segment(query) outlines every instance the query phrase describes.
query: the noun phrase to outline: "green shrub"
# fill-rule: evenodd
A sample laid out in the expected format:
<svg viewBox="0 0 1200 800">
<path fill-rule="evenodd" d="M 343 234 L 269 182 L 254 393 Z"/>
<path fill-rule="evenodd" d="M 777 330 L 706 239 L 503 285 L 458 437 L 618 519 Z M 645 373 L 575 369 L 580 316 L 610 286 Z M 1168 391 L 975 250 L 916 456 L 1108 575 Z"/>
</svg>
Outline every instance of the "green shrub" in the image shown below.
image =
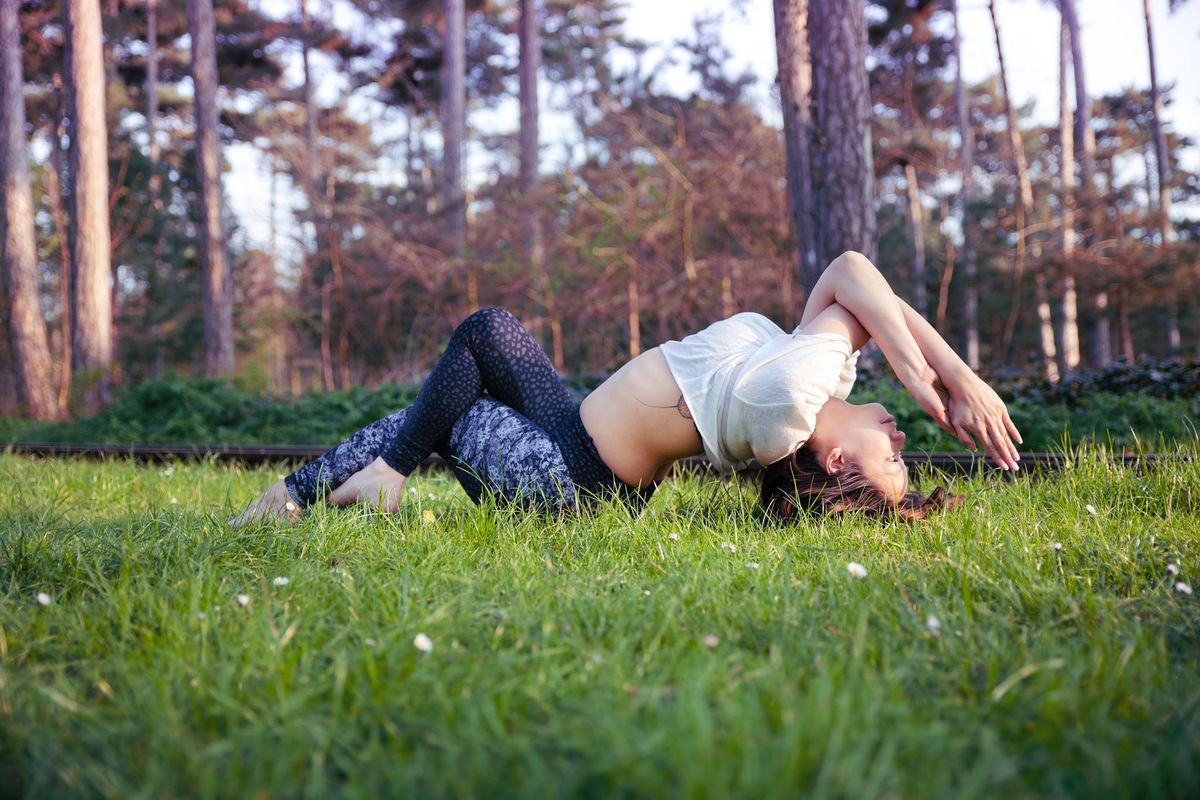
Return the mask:
<svg viewBox="0 0 1200 800">
<path fill-rule="evenodd" d="M 0 441 L 93 442 L 163 444 L 330 444 L 371 422 L 411 403 L 418 387 L 362 387 L 285 399 L 260 396 L 219 380 L 164 377 L 131 387 L 93 418 L 54 423 L 42 423 L 16 419 L 0 419 Z M 1009 398 L 1010 413 L 1024 436 L 1023 450 L 1051 450 L 1092 440 L 1115 448 L 1156 449 L 1160 441 L 1195 441 L 1200 408 L 1200 396 L 1165 398 L 1132 392 L 1120 394 L 1101 392 L 1051 402 L 1038 394 Z M 878 401 L 885 405 L 908 435 L 907 450 L 956 450 L 962 447 L 928 418 L 906 391 L 896 383 L 878 377 L 863 381 L 851 397 L 857 403 Z M 580 379 L 569 382 L 571 392 L 581 398 L 594 383 Z"/>
</svg>

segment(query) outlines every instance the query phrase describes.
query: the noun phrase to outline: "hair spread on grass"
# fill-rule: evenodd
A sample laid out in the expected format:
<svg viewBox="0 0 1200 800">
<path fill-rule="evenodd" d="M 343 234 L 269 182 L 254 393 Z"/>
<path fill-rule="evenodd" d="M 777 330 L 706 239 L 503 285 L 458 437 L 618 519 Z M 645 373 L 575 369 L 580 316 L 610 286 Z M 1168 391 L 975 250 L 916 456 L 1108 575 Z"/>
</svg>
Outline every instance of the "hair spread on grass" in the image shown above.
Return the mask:
<svg viewBox="0 0 1200 800">
<path fill-rule="evenodd" d="M 768 516 L 782 520 L 792 519 L 801 511 L 813 514 L 834 514 L 857 510 L 876 517 L 894 517 L 908 522 L 923 519 L 944 508 L 955 508 L 963 502 L 964 496 L 947 493 L 944 487 L 938 487 L 928 496 L 911 491 L 898 501 L 893 501 L 868 480 L 860 468 L 852 464 L 833 474 L 826 471 L 811 448 L 802 446 L 790 455 L 766 467 L 762 474 L 760 501 Z"/>
</svg>

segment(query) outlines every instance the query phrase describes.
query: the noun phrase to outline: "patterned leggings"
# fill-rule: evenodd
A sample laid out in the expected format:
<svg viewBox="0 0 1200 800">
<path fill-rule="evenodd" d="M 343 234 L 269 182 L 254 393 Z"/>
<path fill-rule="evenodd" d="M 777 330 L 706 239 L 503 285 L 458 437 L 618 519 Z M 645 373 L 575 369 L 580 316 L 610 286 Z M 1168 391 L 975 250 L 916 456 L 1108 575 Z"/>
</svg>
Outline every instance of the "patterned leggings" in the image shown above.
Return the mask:
<svg viewBox="0 0 1200 800">
<path fill-rule="evenodd" d="M 578 409 L 541 348 L 508 310 L 488 307 L 469 316 L 456 329 L 445 352 L 411 406 L 367 426 L 284 479 L 290 493 L 302 507 L 313 502 L 379 457 L 400 473 L 408 476 L 428 454 L 437 451 L 450 463 L 461 485 L 476 504 L 489 492 L 499 500 L 550 510 L 577 508 L 580 500 L 611 493 L 638 507 L 649 497 L 654 488 L 640 489 L 622 483 L 601 460 L 580 419 Z"/>
</svg>

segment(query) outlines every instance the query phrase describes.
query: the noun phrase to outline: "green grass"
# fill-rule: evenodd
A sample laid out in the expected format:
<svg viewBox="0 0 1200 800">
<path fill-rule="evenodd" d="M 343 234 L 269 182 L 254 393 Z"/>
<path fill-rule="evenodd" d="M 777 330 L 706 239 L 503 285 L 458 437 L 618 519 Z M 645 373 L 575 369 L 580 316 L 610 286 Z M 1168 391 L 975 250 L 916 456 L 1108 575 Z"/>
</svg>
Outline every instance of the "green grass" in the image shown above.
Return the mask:
<svg viewBox="0 0 1200 800">
<path fill-rule="evenodd" d="M 470 506 L 446 477 L 414 477 L 408 507 L 394 518 L 359 509 L 314 509 L 298 527 L 229 531 L 223 522 L 277 473 L 181 463 L 165 467 L 0 456 L 0 795 L 47 797 L 559 796 L 848 797 L 1196 796 L 1200 791 L 1200 598 L 1174 590 L 1176 580 L 1200 587 L 1200 465 L 1168 464 L 1146 474 L 1081 460 L 1055 477 L 954 481 L 970 498 L 962 509 L 911 527 L 848 518 L 767 527 L 755 513 L 752 486 L 703 478 L 676 478 L 637 519 L 616 507 L 565 520 Z M 419 632 L 434 642 L 428 655 L 413 646 Z M 851 560 L 867 566 L 865 580 L 849 576 Z"/>
</svg>

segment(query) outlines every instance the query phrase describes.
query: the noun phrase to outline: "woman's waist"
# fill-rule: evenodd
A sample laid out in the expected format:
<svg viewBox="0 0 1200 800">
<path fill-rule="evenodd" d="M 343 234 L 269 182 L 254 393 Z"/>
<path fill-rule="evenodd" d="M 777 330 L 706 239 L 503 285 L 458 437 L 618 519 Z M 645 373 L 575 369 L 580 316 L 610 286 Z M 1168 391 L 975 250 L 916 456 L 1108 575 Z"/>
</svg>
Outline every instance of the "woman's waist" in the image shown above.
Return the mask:
<svg viewBox="0 0 1200 800">
<path fill-rule="evenodd" d="M 603 460 L 627 483 L 645 485 L 661 478 L 665 466 L 680 458 L 703 452 L 701 441 L 687 405 L 680 402 L 682 394 L 659 348 L 654 348 L 631 361 L 586 398 L 580 410 L 582 420 Z"/>
</svg>

